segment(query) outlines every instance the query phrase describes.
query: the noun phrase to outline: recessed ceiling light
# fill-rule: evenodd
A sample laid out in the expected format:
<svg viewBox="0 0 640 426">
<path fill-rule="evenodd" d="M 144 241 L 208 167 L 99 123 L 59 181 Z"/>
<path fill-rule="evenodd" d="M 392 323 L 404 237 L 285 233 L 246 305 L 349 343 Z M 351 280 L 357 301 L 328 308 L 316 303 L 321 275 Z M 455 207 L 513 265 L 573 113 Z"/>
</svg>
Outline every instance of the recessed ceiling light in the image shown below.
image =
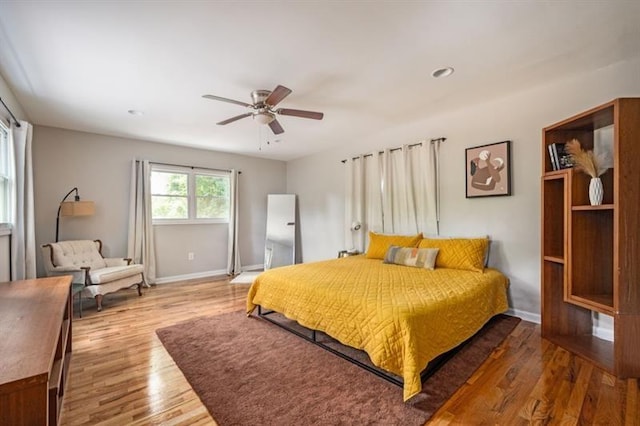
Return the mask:
<svg viewBox="0 0 640 426">
<path fill-rule="evenodd" d="M 445 67 L 443 68 L 439 68 L 434 70 L 431 75 L 435 78 L 447 77 L 454 73 L 454 67 Z"/>
<path fill-rule="evenodd" d="M 132 115 L 139 116 L 141 116 L 145 114 L 141 111 L 132 109 L 127 111 L 129 112 L 128 113 Z"/>
</svg>

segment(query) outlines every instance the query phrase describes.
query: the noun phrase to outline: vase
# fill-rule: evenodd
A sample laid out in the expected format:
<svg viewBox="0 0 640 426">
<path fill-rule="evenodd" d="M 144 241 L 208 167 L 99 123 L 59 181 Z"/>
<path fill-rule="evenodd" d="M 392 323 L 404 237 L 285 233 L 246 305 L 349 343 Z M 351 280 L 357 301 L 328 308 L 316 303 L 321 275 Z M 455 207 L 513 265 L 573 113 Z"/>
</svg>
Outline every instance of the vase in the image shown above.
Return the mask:
<svg viewBox="0 0 640 426">
<path fill-rule="evenodd" d="M 601 205 L 603 197 L 603 187 L 601 179 L 598 177 L 594 177 L 590 179 L 589 190 L 589 196 L 590 204 L 595 206 L 596 205 Z"/>
</svg>

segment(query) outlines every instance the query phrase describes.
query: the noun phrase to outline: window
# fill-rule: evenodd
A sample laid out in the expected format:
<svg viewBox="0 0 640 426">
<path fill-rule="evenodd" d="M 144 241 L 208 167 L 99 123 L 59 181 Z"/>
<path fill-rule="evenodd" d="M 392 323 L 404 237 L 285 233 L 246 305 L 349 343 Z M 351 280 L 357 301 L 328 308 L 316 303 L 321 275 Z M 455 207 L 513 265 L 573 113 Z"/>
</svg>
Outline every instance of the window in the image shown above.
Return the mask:
<svg viewBox="0 0 640 426">
<path fill-rule="evenodd" d="M 152 215 L 153 219 L 189 219 L 188 198 L 188 182 L 189 174 L 166 171 L 156 171 L 152 170 L 151 175 L 152 211 Z"/>
<path fill-rule="evenodd" d="M 230 197 L 230 184 L 229 175 L 225 173 L 218 173 L 201 169 L 192 169 L 162 166 L 152 166 L 151 177 L 152 216 L 154 224 L 205 223 L 229 222 Z"/>
<path fill-rule="evenodd" d="M 228 221 L 230 204 L 230 198 L 229 177 L 209 174 L 196 174 L 195 175 L 196 218 L 218 219 Z"/>
<path fill-rule="evenodd" d="M 9 223 L 9 211 L 10 199 L 9 199 L 11 180 L 9 166 L 9 150 L 8 129 L 1 120 L 0 123 L 0 223 Z"/>
</svg>

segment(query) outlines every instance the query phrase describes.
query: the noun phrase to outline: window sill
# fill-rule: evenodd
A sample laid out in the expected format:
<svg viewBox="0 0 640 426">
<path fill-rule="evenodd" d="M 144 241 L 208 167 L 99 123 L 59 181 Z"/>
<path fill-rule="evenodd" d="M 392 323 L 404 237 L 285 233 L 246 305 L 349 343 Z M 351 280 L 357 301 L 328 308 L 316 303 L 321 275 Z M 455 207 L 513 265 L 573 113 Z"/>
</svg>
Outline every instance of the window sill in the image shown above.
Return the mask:
<svg viewBox="0 0 640 426">
<path fill-rule="evenodd" d="M 228 225 L 229 221 L 209 220 L 200 220 L 196 221 L 192 220 L 166 220 L 164 221 L 156 221 L 152 222 L 152 226 L 181 225 Z"/>
</svg>

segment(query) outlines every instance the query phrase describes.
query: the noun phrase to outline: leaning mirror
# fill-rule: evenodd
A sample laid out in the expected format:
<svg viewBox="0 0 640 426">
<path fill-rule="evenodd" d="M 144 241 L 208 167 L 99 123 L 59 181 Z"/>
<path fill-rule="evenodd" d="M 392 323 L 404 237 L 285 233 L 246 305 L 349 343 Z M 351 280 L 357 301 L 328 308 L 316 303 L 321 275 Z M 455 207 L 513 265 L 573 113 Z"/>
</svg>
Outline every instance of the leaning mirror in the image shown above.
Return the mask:
<svg viewBox="0 0 640 426">
<path fill-rule="evenodd" d="M 293 194 L 268 194 L 268 200 L 265 251 L 264 268 L 265 270 L 281 266 L 290 265 L 295 263 L 295 210 L 296 196 Z"/>
</svg>

